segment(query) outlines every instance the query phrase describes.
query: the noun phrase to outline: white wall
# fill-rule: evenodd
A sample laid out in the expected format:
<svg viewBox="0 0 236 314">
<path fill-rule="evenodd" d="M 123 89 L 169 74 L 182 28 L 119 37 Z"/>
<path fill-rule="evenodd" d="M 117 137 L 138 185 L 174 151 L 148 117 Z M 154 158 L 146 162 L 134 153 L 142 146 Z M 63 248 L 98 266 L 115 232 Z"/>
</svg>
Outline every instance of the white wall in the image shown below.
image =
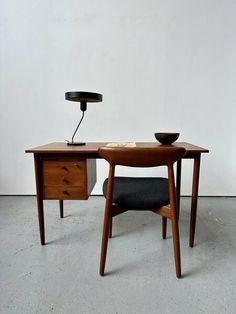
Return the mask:
<svg viewBox="0 0 236 314">
<path fill-rule="evenodd" d="M 101 0 L 97 1 L 67 0 L 54 1 L 38 0 L 2 0 L 0 10 L 0 125 L 1 143 L 0 166 L 0 194 L 33 194 L 35 190 L 32 155 L 23 153 L 25 149 L 56 141 L 63 141 L 71 137 L 81 113 L 77 104 L 63 100 L 65 91 L 76 90 L 96 91 L 104 94 L 104 103 L 89 104 L 85 120 L 80 131 L 80 140 L 91 141 L 152 141 L 154 131 L 180 131 L 180 141 L 187 141 L 210 149 L 210 154 L 204 155 L 202 161 L 200 188 L 200 195 L 236 195 L 235 165 L 236 149 L 235 131 L 236 101 L 235 83 L 236 67 L 236 2 L 232 0 L 178 0 L 149 0 L 145 1 L 129 0 Z M 189 194 L 192 165 L 190 161 L 184 161 L 182 194 Z M 98 182 L 93 193 L 101 193 L 101 183 L 106 174 L 106 162 L 98 161 Z"/>
</svg>

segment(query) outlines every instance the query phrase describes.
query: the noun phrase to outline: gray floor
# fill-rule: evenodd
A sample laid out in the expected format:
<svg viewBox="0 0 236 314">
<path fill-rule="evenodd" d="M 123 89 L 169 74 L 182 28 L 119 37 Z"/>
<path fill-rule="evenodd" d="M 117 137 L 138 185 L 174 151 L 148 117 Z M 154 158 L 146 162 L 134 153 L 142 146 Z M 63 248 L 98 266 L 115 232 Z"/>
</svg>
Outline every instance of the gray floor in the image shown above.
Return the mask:
<svg viewBox="0 0 236 314">
<path fill-rule="evenodd" d="M 235 216 L 236 198 L 200 198 L 196 235 L 196 245 L 192 250 L 188 246 L 188 234 L 190 198 L 182 198 L 181 207 L 180 228 L 183 278 L 179 280 L 175 277 L 172 243 L 170 232 L 167 240 L 161 240 L 161 218 L 155 214 L 143 212 L 128 212 L 114 219 L 114 237 L 109 242 L 107 262 L 107 276 L 101 278 L 98 274 L 99 255 L 104 202 L 103 198 L 93 196 L 87 201 L 69 201 L 65 203 L 65 219 L 60 219 L 57 201 L 45 202 L 46 237 L 47 245 L 43 247 L 39 244 L 39 239 L 35 197 L 0 197 L 0 289 L 1 287 L 0 300 L 1 313 L 30 313 L 35 314 L 44 313 L 115 313 L 146 313 L 236 313 L 236 220 Z"/>
</svg>

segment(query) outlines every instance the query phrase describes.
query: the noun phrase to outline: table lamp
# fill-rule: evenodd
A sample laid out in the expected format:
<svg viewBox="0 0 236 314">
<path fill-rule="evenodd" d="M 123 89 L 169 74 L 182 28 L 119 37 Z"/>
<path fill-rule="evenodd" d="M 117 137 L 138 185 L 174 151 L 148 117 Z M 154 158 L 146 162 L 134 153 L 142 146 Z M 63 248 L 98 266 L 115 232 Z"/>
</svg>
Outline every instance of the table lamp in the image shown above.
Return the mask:
<svg viewBox="0 0 236 314">
<path fill-rule="evenodd" d="M 85 143 L 81 142 L 74 142 L 74 137 L 84 117 L 84 113 L 87 109 L 87 103 L 89 102 L 93 103 L 97 102 L 101 102 L 103 99 L 103 95 L 101 94 L 96 93 L 92 92 L 74 91 L 70 92 L 66 92 L 65 94 L 65 98 L 66 100 L 80 102 L 80 108 L 82 112 L 82 116 L 72 136 L 72 139 L 70 143 L 68 140 L 67 145 L 85 145 Z"/>
</svg>

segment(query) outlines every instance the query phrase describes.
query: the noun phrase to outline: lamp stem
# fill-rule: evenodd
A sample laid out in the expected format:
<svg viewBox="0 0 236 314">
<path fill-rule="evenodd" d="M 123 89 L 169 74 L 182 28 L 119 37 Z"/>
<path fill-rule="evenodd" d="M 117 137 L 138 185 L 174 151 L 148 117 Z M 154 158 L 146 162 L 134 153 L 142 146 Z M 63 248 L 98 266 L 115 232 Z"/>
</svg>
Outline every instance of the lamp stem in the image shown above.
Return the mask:
<svg viewBox="0 0 236 314">
<path fill-rule="evenodd" d="M 73 140 L 76 133 L 84 117 L 84 109 L 82 112 L 82 116 L 76 128 L 72 137 L 72 144 L 74 141 Z"/>
</svg>

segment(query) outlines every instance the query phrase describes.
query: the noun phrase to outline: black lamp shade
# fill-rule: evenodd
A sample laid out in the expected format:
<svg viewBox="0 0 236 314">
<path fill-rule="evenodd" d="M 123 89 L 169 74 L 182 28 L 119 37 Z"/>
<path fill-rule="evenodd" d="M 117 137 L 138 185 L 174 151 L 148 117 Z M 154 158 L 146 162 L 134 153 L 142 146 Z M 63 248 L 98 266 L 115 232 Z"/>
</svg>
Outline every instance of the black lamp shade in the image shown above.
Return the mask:
<svg viewBox="0 0 236 314">
<path fill-rule="evenodd" d="M 83 102 L 87 103 L 87 102 L 91 103 L 92 102 L 101 102 L 103 99 L 103 95 L 101 94 L 96 93 L 92 92 L 74 91 L 70 91 L 72 92 L 66 92 L 65 95 L 65 99 L 70 101 Z"/>
</svg>

